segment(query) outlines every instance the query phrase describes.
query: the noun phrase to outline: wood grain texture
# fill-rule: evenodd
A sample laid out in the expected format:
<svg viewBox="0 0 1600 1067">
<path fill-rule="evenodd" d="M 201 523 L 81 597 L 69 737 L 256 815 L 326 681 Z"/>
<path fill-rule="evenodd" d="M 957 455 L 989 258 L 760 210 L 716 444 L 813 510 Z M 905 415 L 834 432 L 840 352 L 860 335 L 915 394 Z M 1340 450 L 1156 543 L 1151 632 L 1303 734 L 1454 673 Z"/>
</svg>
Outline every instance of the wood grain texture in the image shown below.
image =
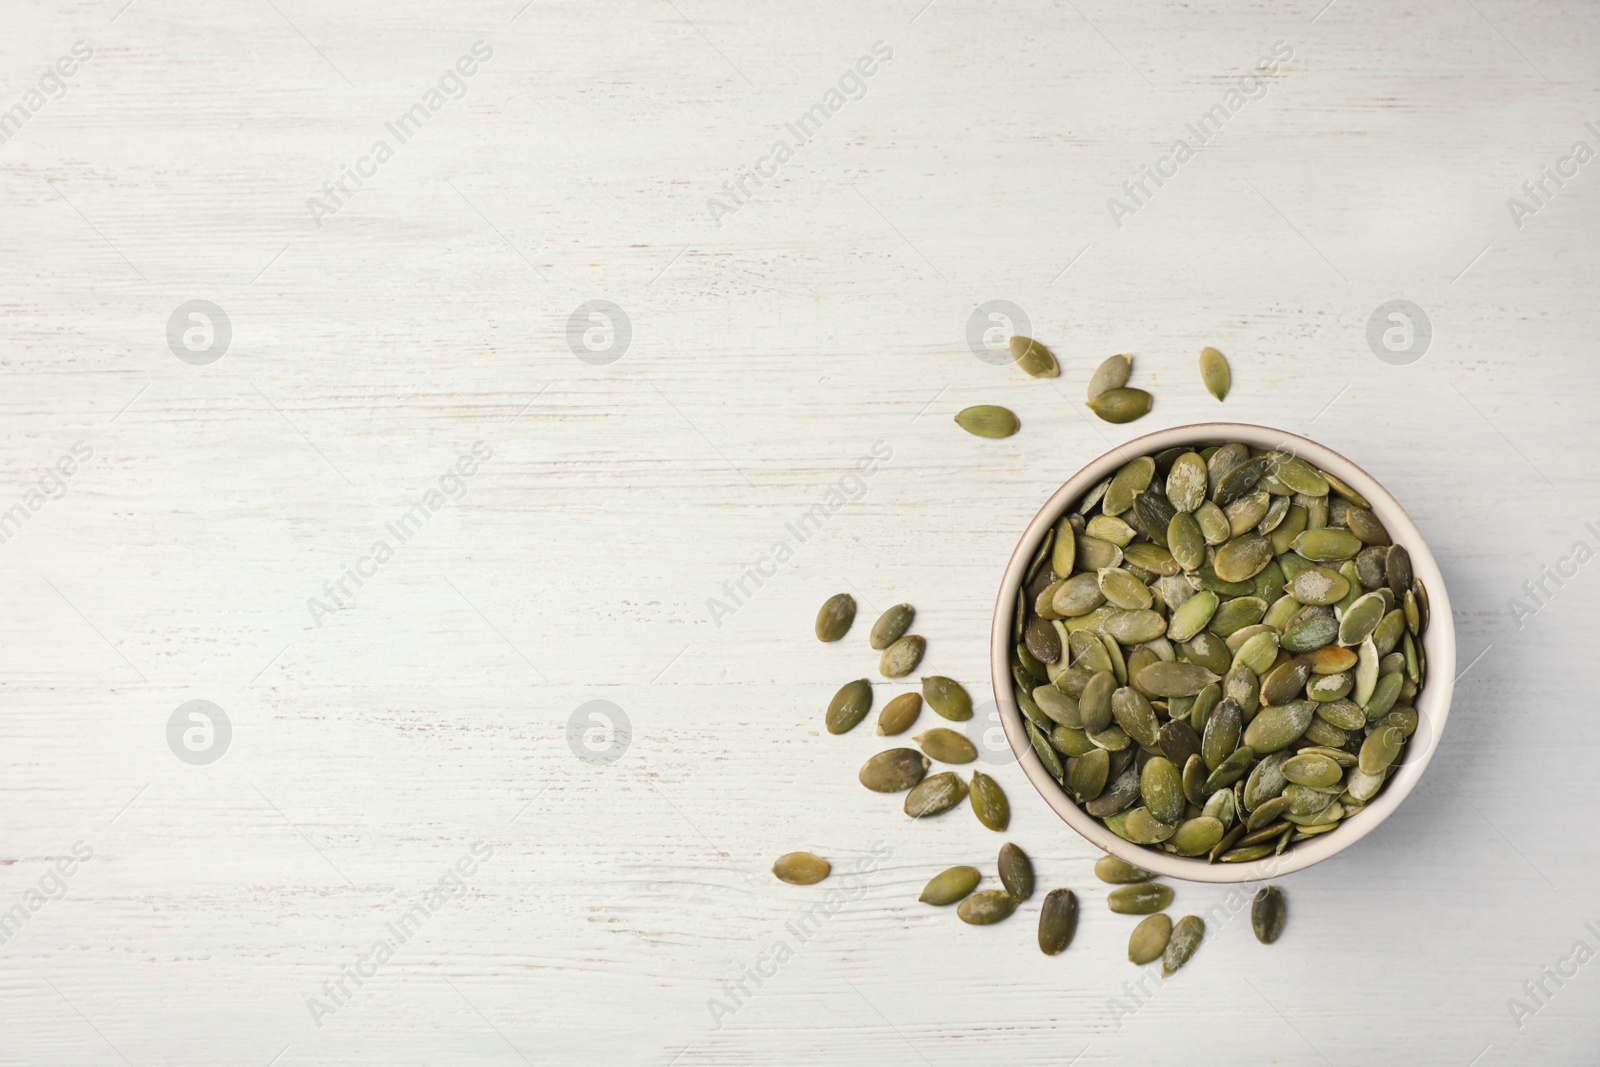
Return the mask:
<svg viewBox="0 0 1600 1067">
<path fill-rule="evenodd" d="M 1506 200 L 1600 132 L 1593 59 L 1600 12 L 1583 2 L 1112 4 L 578 2 L 346 3 L 99 0 L 13 5 L 0 64 L 0 106 L 29 112 L 0 148 L 0 515 L 80 442 L 94 453 L 0 547 L 0 907 L 27 913 L 0 945 L 0 1064 L 997 1063 L 1586 1064 L 1600 1038 L 1600 964 L 1585 964 L 1533 1001 L 1522 984 L 1600 940 L 1592 827 L 1600 752 L 1588 698 L 1598 563 L 1585 563 L 1521 620 L 1508 603 L 1600 526 L 1594 458 L 1600 160 L 1585 163 L 1517 226 Z M 865 630 L 883 607 L 910 600 L 930 649 L 923 666 L 984 693 L 993 590 L 1022 526 L 1059 482 L 1117 440 L 1218 415 L 1304 432 L 1353 458 L 1407 505 L 1448 574 L 1465 674 L 1431 771 L 1386 827 L 1334 861 L 1288 878 L 1289 926 L 1270 951 L 1234 915 L 1166 985 L 1124 962 L 1129 919 L 1106 912 L 1085 846 L 1000 762 L 1014 823 L 995 835 L 962 810 L 919 825 L 854 780 L 879 738 L 823 732 L 822 707 L 841 682 L 875 672 Z M 1033 856 L 1041 891 L 1009 922 L 979 930 L 915 901 L 928 876 L 956 862 L 992 869 L 1005 839 Z M 1280 41 L 1293 57 L 1119 227 L 1107 207 Z M 968 315 L 995 298 L 1015 302 L 1064 362 L 1059 381 L 1030 381 L 967 350 Z M 893 53 L 734 211 L 708 209 L 879 42 Z M 1078 399 L 1094 365 L 1126 351 L 1156 410 L 1127 428 L 1091 422 Z M 1367 320 L 1393 298 L 1424 307 L 1434 338 L 1420 362 L 1392 367 L 1368 349 Z M 168 718 L 192 698 L 224 708 L 234 736 L 220 761 L 194 767 L 168 749 Z M 168 349 L 168 317 L 197 298 L 225 309 L 233 340 L 217 362 L 193 366 Z M 568 316 L 600 298 L 625 309 L 633 339 L 617 361 L 593 366 L 568 348 Z M 622 708 L 629 725 L 614 762 L 580 758 L 568 726 L 593 699 Z M 1064 884 L 1084 905 L 1076 943 L 1056 959 L 1033 947 L 1039 899 Z M 493 52 L 405 144 L 385 131 L 482 40 Z M 410 912 L 421 923 L 320 1021 L 308 1007 Z M 403 543 L 388 533 L 479 442 L 490 457 Z M 319 226 L 307 204 L 387 136 L 393 154 Z M 394 550 L 339 611 L 317 619 L 307 606 L 386 537 Z M 1024 429 L 1000 443 L 966 437 L 950 417 L 976 402 L 1011 406 Z M 816 606 L 843 588 L 862 604 L 854 632 L 836 646 L 809 636 Z M 832 858 L 837 876 L 809 889 L 772 880 L 771 860 L 800 847 Z M 1235 389 L 1221 407 L 1202 390 L 1193 360 L 1205 343 L 1229 354 Z M 1183 885 L 1174 912 L 1228 916 L 1227 889 Z M 802 542 L 788 530 L 840 485 L 853 494 Z M 40 76 L 80 40 L 93 51 L 57 93 Z M 857 492 L 847 478 L 878 444 L 889 455 Z M 477 842 L 492 853 L 456 886 L 447 875 Z M 50 873 L 78 842 L 93 853 L 57 886 Z M 449 901 L 414 912 L 443 878 Z"/>
</svg>

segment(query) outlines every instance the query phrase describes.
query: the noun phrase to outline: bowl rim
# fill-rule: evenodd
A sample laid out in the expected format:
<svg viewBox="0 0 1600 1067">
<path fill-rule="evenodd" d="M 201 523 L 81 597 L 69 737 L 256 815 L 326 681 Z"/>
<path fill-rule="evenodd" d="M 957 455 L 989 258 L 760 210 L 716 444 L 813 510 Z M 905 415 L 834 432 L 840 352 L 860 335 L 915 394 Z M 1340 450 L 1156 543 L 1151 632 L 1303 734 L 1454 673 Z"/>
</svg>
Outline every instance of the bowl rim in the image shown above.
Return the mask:
<svg viewBox="0 0 1600 1067">
<path fill-rule="evenodd" d="M 1302 435 L 1255 423 L 1203 422 L 1172 427 L 1133 438 L 1095 457 L 1053 492 L 1026 527 L 1003 573 L 991 629 L 991 681 L 1002 725 L 1018 763 L 1042 798 L 1070 828 L 1099 849 L 1158 875 L 1205 883 L 1239 883 L 1283 876 L 1324 861 L 1355 844 L 1388 818 L 1409 795 L 1434 755 L 1448 717 L 1455 679 L 1456 651 L 1452 612 L 1444 579 L 1430 548 L 1404 507 L 1372 476 L 1344 455 Z M 1421 638 L 1429 676 L 1415 703 L 1423 744 L 1408 745 L 1401 765 L 1375 799 L 1350 821 L 1332 831 L 1297 843 L 1284 854 L 1238 864 L 1207 864 L 1203 858 L 1182 857 L 1124 841 L 1074 803 L 1044 767 L 1032 746 L 1012 690 L 1010 647 L 1016 599 L 1030 561 L 1047 532 L 1074 501 L 1133 458 L 1183 444 L 1206 446 L 1232 440 L 1257 448 L 1288 451 L 1335 475 L 1367 499 L 1394 541 L 1407 547 L 1414 575 L 1422 579 L 1429 591 L 1430 625 Z"/>
</svg>

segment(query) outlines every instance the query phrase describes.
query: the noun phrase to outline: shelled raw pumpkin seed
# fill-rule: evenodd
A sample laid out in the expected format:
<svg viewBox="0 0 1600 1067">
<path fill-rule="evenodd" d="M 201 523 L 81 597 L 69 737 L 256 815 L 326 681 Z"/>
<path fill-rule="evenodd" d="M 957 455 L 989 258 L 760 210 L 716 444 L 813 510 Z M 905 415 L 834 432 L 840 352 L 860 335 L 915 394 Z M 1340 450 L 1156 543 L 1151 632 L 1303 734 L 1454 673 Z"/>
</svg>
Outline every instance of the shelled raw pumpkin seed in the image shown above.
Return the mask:
<svg viewBox="0 0 1600 1067">
<path fill-rule="evenodd" d="M 1392 775 L 1418 720 L 1414 703 L 1427 675 L 1422 640 L 1428 621 L 1428 592 L 1365 498 L 1340 480 L 1291 453 L 1228 444 L 1174 448 L 1132 460 L 1080 498 L 1048 533 L 1026 574 L 1013 619 L 1013 689 L 1041 762 L 1072 799 L 1126 841 L 1209 862 L 1244 862 L 1284 850 L 1358 815 Z M 1096 377 L 1114 382 L 1116 367 Z"/>
</svg>

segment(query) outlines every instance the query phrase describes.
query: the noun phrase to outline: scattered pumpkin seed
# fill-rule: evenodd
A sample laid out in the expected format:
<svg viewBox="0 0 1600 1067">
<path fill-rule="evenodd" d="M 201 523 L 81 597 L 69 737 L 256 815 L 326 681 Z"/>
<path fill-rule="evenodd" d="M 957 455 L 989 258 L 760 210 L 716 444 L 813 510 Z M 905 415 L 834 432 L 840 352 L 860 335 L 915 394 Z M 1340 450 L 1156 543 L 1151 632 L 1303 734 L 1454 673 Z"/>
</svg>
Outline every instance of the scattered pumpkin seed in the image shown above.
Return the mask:
<svg viewBox="0 0 1600 1067">
<path fill-rule="evenodd" d="M 1032 895 L 1034 887 L 1034 871 L 1030 860 L 1024 851 L 1013 843 L 1008 842 L 1001 847 L 998 859 L 998 870 L 1000 879 L 1007 892 L 1020 902 L 1028 899 Z"/>
<path fill-rule="evenodd" d="M 1201 944 L 1205 934 L 1205 925 L 1203 920 L 1192 914 L 1179 919 L 1173 926 L 1171 937 L 1162 955 L 1163 965 L 1163 978 L 1168 977 L 1187 963 Z"/>
<path fill-rule="evenodd" d="M 798 885 L 810 885 L 821 881 L 827 877 L 831 870 L 831 865 L 828 861 L 809 852 L 800 851 L 783 854 L 773 863 L 772 872 L 779 880 Z"/>
<path fill-rule="evenodd" d="M 1172 902 L 1173 889 L 1161 883 L 1146 882 L 1123 886 L 1110 892 L 1106 898 L 1110 911 L 1121 914 L 1150 914 L 1162 911 Z"/>
<path fill-rule="evenodd" d="M 1219 350 L 1209 346 L 1202 349 L 1198 362 L 1201 379 L 1207 390 L 1219 401 L 1223 401 L 1231 388 L 1231 372 L 1227 360 Z"/>
<path fill-rule="evenodd" d="M 1160 958 L 1167 947 L 1172 933 L 1172 920 L 1164 912 L 1147 916 L 1135 927 L 1129 938 L 1128 958 L 1131 963 L 1142 965 Z"/>
<path fill-rule="evenodd" d="M 926 777 L 909 792 L 904 803 L 904 813 L 913 818 L 921 818 L 939 814 L 959 804 L 967 795 L 968 787 L 955 771 L 937 773 Z"/>
<path fill-rule="evenodd" d="M 1152 873 L 1111 855 L 1106 855 L 1097 860 L 1094 868 L 1096 876 L 1103 882 L 1117 885 L 1147 882 L 1156 877 Z"/>
<path fill-rule="evenodd" d="M 871 709 L 873 696 L 870 682 L 864 678 L 847 683 L 840 688 L 832 699 L 826 713 L 825 721 L 828 731 L 833 734 L 842 734 L 848 732 L 861 722 Z"/>
<path fill-rule="evenodd" d="M 885 610 L 874 623 L 870 631 L 869 638 L 870 648 L 881 651 L 887 649 L 904 635 L 908 631 L 915 614 L 914 608 L 909 604 L 902 603 Z"/>
<path fill-rule="evenodd" d="M 1151 410 L 1153 398 L 1149 392 L 1139 388 L 1122 387 L 1109 390 L 1089 401 L 1087 405 L 1101 420 L 1115 424 L 1124 424 L 1141 418 Z"/>
<path fill-rule="evenodd" d="M 989 829 L 1002 833 L 1009 824 L 1009 804 L 1003 791 L 995 779 L 978 771 L 973 771 L 971 786 L 971 806 L 978 820 Z"/>
<path fill-rule="evenodd" d="M 1016 433 L 1020 427 L 1020 422 L 1015 414 L 1007 408 L 997 405 L 975 405 L 963 409 L 954 416 L 954 421 L 963 429 L 973 435 L 985 438 L 1000 439 L 1008 437 Z"/>
<path fill-rule="evenodd" d="M 971 762 L 977 758 L 977 750 L 971 741 L 965 736 L 957 731 L 937 726 L 913 738 L 928 757 L 943 763 L 952 764 L 963 764 Z"/>
<path fill-rule="evenodd" d="M 1114 355 L 1103 361 L 1091 376 L 1088 384 L 1086 399 L 1091 401 L 1111 390 L 1125 386 L 1131 372 L 1131 357 L 1127 355 Z"/>
<path fill-rule="evenodd" d="M 819 610 L 815 624 L 815 632 L 818 639 L 824 642 L 833 642 L 843 638 L 852 625 L 856 612 L 856 605 L 853 597 L 846 593 L 839 593 L 829 598 Z"/>
<path fill-rule="evenodd" d="M 1002 890 L 987 890 L 976 892 L 962 900 L 957 907 L 958 917 L 964 922 L 974 925 L 987 925 L 999 922 L 1010 916 L 1015 910 L 1019 902 L 1006 891 Z"/>
<path fill-rule="evenodd" d="M 948 906 L 965 898 L 974 890 L 981 880 L 981 874 L 975 867 L 962 865 L 949 868 L 930 878 L 918 900 L 936 906 Z"/>
<path fill-rule="evenodd" d="M 1010 352 L 1015 363 L 1031 377 L 1055 378 L 1059 376 L 1059 366 L 1056 359 L 1049 349 L 1035 340 L 1022 336 L 1012 336 L 1009 341 Z"/>
<path fill-rule="evenodd" d="M 923 697 L 932 709 L 947 720 L 956 721 L 970 720 L 972 716 L 972 704 L 970 696 L 960 684 L 945 676 L 924 676 L 921 680 Z"/>
<path fill-rule="evenodd" d="M 908 692 L 893 698 L 886 704 L 880 713 L 877 730 L 878 735 L 889 736 L 901 734 L 915 722 L 920 712 L 924 697 L 914 692 Z"/>
<path fill-rule="evenodd" d="M 1286 905 L 1282 892 L 1275 886 L 1266 886 L 1259 890 L 1252 903 L 1252 926 L 1256 937 L 1261 944 L 1268 945 L 1274 943 L 1280 936 L 1286 920 Z"/>
<path fill-rule="evenodd" d="M 896 748 L 881 752 L 868 759 L 859 772 L 858 777 L 862 785 L 875 792 L 892 793 L 910 789 L 922 781 L 929 766 L 929 759 L 917 750 L 906 748 Z"/>
<path fill-rule="evenodd" d="M 1075 933 L 1078 917 L 1078 901 L 1072 890 L 1058 887 L 1046 895 L 1040 914 L 1038 940 L 1041 951 L 1047 955 L 1055 955 L 1065 950 L 1070 944 Z"/>
<path fill-rule="evenodd" d="M 926 648 L 926 642 L 923 637 L 916 635 L 908 635 L 898 639 L 884 649 L 880 657 L 879 671 L 883 676 L 893 678 L 906 676 L 912 672 L 921 660 Z"/>
</svg>

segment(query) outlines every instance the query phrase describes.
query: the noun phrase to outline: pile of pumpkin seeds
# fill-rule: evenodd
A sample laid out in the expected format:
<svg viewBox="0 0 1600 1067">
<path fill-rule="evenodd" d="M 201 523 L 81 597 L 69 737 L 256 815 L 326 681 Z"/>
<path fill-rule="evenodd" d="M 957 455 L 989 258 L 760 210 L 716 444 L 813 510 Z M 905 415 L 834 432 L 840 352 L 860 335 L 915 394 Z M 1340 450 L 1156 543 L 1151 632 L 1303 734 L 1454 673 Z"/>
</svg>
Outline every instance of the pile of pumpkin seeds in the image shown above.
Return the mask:
<svg viewBox="0 0 1600 1067">
<path fill-rule="evenodd" d="M 1132 355 L 1119 354 L 1104 360 L 1091 376 L 1086 389 L 1086 405 L 1103 421 L 1118 424 L 1134 421 L 1149 413 L 1153 405 L 1153 396 L 1148 391 L 1127 385 L 1132 369 Z M 955 422 L 972 435 L 989 438 L 1006 438 L 1017 432 L 1021 421 L 1008 408 L 996 405 L 974 405 L 956 413 Z M 1051 350 L 1036 340 L 1022 336 L 1012 336 L 1009 343 L 1013 361 L 1031 377 L 1054 378 L 1060 375 L 1059 364 Z M 1202 349 L 1198 362 L 1200 377 L 1207 390 L 1219 401 L 1224 400 L 1231 386 L 1231 371 L 1227 360 L 1219 350 L 1209 346 Z"/>
<path fill-rule="evenodd" d="M 1178 447 L 1132 460 L 1087 493 L 1046 535 L 1026 572 L 1014 615 L 1013 688 L 1034 752 L 1068 795 L 1125 841 L 1211 862 L 1245 862 L 1284 850 L 1356 816 L 1381 790 L 1419 719 L 1413 703 L 1427 673 L 1421 637 L 1428 624 L 1428 591 L 1363 497 L 1336 477 L 1291 454 L 1227 443 L 1196 449 Z"/>
</svg>

